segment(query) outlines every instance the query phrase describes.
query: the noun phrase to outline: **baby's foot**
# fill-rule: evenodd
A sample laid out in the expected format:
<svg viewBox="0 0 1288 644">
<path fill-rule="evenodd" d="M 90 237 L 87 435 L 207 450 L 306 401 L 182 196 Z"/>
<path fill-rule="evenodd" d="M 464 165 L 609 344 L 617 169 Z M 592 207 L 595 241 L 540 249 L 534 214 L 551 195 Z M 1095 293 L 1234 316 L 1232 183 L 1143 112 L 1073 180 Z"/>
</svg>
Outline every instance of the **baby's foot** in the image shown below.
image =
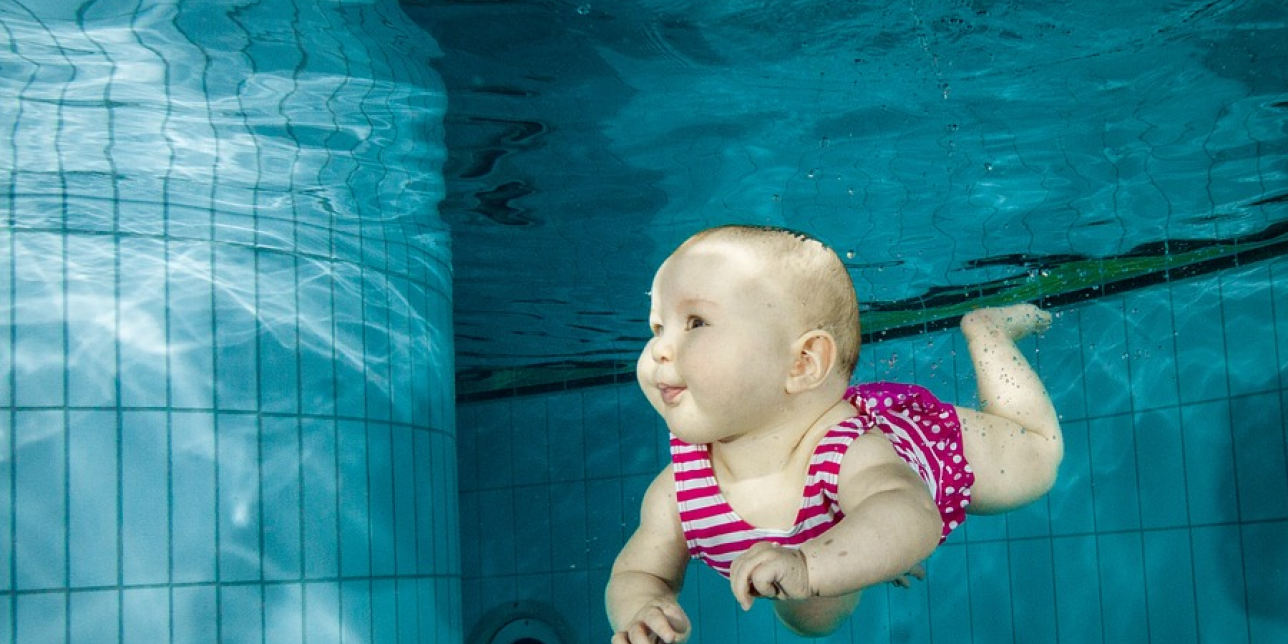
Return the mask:
<svg viewBox="0 0 1288 644">
<path fill-rule="evenodd" d="M 1001 333 L 1013 341 L 1017 341 L 1031 334 L 1044 332 L 1051 326 L 1052 315 L 1031 304 L 1022 303 L 1008 306 L 979 309 L 965 315 L 961 322 L 961 329 L 967 340 L 997 333 Z"/>
</svg>

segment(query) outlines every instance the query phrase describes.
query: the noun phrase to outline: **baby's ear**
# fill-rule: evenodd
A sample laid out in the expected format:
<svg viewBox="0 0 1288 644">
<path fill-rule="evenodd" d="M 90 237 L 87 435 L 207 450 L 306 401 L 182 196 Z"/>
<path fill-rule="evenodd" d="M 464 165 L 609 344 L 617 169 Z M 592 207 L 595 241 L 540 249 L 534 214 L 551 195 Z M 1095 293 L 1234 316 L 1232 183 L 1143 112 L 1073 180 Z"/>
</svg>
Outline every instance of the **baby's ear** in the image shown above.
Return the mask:
<svg viewBox="0 0 1288 644">
<path fill-rule="evenodd" d="M 795 358 L 787 380 L 787 393 L 799 393 L 813 389 L 826 381 L 836 367 L 837 353 L 836 341 L 830 333 L 822 330 L 812 330 L 802 335 L 794 344 Z"/>
</svg>

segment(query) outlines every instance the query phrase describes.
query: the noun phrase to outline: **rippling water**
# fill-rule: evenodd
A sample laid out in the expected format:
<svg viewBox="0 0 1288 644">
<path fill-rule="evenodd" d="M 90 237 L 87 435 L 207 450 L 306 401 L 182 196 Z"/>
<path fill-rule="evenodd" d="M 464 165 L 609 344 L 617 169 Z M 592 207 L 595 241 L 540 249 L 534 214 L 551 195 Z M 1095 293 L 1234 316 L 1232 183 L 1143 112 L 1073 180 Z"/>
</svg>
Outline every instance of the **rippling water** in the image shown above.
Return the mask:
<svg viewBox="0 0 1288 644">
<path fill-rule="evenodd" d="M 21 641 L 52 641 L 119 621 L 127 642 L 218 632 L 231 641 L 288 641 L 398 631 L 430 642 L 459 630 L 451 535 L 456 520 L 449 237 L 436 209 L 442 195 L 444 90 L 430 63 L 440 52 L 391 2 L 8 2 L 0 8 L 0 257 L 0 403 L 1 603 Z"/>
<path fill-rule="evenodd" d="M 782 224 L 815 232 L 848 255 L 861 301 L 875 309 L 919 310 L 940 289 L 985 291 L 991 282 L 1078 260 L 1113 262 L 1131 254 L 1159 255 L 1184 240 L 1223 240 L 1254 234 L 1286 220 L 1285 125 L 1288 121 L 1288 18 L 1280 2 L 1266 0 L 1143 2 L 1136 1 L 827 3 L 813 1 L 700 3 L 655 0 L 639 3 L 540 4 L 408 2 L 408 12 L 441 42 L 450 96 L 448 187 L 445 215 L 457 232 L 459 363 L 464 373 L 517 365 L 630 358 L 645 336 L 643 291 L 661 258 L 695 228 L 734 221 Z M 1052 282 L 1045 289 L 1079 288 Z"/>
</svg>

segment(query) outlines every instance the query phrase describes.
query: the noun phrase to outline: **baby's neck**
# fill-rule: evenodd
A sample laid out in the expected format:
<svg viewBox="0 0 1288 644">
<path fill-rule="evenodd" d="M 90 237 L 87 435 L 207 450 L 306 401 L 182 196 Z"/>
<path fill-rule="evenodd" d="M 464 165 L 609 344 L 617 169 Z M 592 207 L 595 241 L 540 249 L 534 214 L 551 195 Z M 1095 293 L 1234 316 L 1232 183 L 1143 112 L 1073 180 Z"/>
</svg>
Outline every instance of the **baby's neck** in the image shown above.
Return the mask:
<svg viewBox="0 0 1288 644">
<path fill-rule="evenodd" d="M 856 410 L 846 401 L 842 400 L 821 409 L 802 410 L 788 417 L 786 422 L 772 424 L 741 434 L 735 438 L 715 443 L 711 446 L 713 459 L 718 471 L 718 477 L 726 481 L 748 480 L 782 472 L 803 461 L 807 462 L 819 442 L 831 427 L 853 416 Z"/>
</svg>

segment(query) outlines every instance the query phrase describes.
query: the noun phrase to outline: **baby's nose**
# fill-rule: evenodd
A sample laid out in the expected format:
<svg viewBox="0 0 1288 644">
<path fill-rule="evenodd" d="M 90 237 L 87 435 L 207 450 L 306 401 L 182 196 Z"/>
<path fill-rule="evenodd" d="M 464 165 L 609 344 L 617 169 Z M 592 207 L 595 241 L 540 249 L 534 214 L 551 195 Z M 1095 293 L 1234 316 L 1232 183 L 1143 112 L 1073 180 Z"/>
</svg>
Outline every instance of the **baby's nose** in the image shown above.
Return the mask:
<svg viewBox="0 0 1288 644">
<path fill-rule="evenodd" d="M 674 358 L 674 343 L 665 335 L 659 335 L 650 342 L 649 352 L 653 360 L 660 363 L 668 362 Z"/>
</svg>

